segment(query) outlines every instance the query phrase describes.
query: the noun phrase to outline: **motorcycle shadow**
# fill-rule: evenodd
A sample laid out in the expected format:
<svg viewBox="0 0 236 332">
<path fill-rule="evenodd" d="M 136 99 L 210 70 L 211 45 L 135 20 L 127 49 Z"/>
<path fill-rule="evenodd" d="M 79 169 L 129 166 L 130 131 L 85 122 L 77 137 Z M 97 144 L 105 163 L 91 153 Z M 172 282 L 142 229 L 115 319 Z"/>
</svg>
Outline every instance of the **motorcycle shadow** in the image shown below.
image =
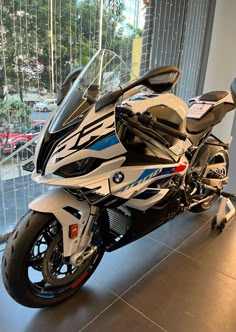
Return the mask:
<svg viewBox="0 0 236 332">
<path fill-rule="evenodd" d="M 48 308 L 40 309 L 29 323 L 24 332 L 33 332 L 51 331 L 64 332 L 69 330 L 71 332 L 79 330 L 95 317 L 117 298 L 110 292 L 109 292 L 99 283 L 95 279 L 91 278 L 81 289 L 81 290 L 72 296 L 72 297 L 58 305 Z"/>
</svg>

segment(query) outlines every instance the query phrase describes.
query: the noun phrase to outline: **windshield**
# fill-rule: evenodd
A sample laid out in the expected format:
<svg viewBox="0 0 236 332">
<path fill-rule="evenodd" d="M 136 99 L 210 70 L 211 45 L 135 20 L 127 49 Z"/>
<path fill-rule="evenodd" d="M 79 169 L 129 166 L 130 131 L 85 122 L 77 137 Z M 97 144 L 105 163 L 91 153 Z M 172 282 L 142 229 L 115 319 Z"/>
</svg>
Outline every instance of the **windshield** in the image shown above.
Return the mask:
<svg viewBox="0 0 236 332">
<path fill-rule="evenodd" d="M 50 133 L 56 132 L 75 123 L 79 123 L 84 117 L 93 104 L 100 98 L 110 91 L 113 90 L 122 84 L 127 83 L 130 79 L 130 74 L 125 64 L 120 57 L 113 52 L 108 50 L 98 50 L 73 83 L 58 110 L 50 126 L 49 131 Z"/>
</svg>

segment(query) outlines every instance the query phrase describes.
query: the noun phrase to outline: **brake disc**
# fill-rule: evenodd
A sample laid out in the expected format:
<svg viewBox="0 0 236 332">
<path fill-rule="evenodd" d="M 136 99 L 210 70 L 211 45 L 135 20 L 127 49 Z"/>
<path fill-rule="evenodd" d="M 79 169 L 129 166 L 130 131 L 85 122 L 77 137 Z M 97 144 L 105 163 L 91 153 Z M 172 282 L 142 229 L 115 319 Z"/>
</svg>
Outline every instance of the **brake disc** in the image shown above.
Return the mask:
<svg viewBox="0 0 236 332">
<path fill-rule="evenodd" d="M 42 273 L 45 280 L 48 283 L 55 286 L 62 286 L 67 284 L 71 282 L 75 279 L 79 277 L 81 273 L 87 264 L 82 263 L 79 267 L 74 266 L 70 264 L 64 259 L 63 254 L 63 245 L 62 234 L 60 231 L 49 244 L 47 249 L 43 258 L 42 267 Z"/>
</svg>

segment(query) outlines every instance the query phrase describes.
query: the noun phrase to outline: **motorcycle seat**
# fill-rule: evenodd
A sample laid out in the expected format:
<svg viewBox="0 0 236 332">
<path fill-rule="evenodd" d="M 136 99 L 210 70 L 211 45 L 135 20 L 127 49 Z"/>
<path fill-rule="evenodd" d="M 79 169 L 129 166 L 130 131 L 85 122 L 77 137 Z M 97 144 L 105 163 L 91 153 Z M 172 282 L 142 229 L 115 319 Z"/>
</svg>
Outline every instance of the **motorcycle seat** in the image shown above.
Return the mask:
<svg viewBox="0 0 236 332">
<path fill-rule="evenodd" d="M 203 95 L 199 98 L 200 103 L 201 102 L 211 102 L 216 103 L 214 106 L 214 103 L 212 107 L 202 118 L 198 119 L 187 118 L 186 127 L 187 132 L 191 134 L 195 134 L 200 133 L 217 124 L 220 123 L 226 114 L 228 112 L 234 109 L 235 109 L 235 105 L 231 102 L 226 101 L 221 103 L 220 104 L 220 100 L 225 98 L 228 94 L 228 92 L 226 91 L 214 91 Z"/>
<path fill-rule="evenodd" d="M 208 114 L 199 120 L 200 119 L 195 119 L 187 118 L 186 127 L 188 133 L 199 133 L 205 130 L 209 127 L 211 127 L 214 121 L 214 116 L 212 113 L 208 113 Z"/>
</svg>

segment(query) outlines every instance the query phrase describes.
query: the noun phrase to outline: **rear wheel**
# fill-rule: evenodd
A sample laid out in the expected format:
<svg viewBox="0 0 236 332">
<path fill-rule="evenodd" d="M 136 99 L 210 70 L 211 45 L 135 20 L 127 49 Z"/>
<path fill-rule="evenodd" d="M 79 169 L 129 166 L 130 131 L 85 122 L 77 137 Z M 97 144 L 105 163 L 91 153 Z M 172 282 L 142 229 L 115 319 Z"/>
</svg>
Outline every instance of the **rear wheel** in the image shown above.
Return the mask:
<svg viewBox="0 0 236 332">
<path fill-rule="evenodd" d="M 229 163 L 228 153 L 224 150 L 220 150 L 220 151 L 216 153 L 208 163 L 209 165 L 212 164 L 218 164 L 225 163 L 225 165 L 226 166 L 217 168 L 217 171 L 211 172 L 213 171 L 209 171 L 205 176 L 206 178 L 213 179 L 219 179 L 225 177 L 228 175 Z M 207 196 L 209 196 L 209 200 L 207 200 L 203 203 L 195 206 L 190 209 L 191 212 L 198 213 L 203 212 L 207 210 L 213 206 L 216 201 L 218 197 L 218 194 L 217 194 L 211 190 L 207 189 L 203 187 L 199 187 L 197 194 L 201 195 L 201 199 L 207 198 Z"/>
<path fill-rule="evenodd" d="M 93 253 L 85 258 L 78 267 L 70 264 L 63 256 L 63 245 L 61 225 L 53 215 L 29 211 L 18 224 L 8 241 L 4 254 L 2 264 L 2 275 L 5 286 L 9 294 L 18 302 L 23 305 L 30 307 L 47 307 L 58 303 L 64 300 L 80 289 L 83 284 L 87 281 L 94 271 L 99 263 L 104 253 L 104 246 L 100 234 L 98 226 L 94 233 L 93 239 L 84 253 L 84 258 L 91 249 L 94 249 Z"/>
</svg>

